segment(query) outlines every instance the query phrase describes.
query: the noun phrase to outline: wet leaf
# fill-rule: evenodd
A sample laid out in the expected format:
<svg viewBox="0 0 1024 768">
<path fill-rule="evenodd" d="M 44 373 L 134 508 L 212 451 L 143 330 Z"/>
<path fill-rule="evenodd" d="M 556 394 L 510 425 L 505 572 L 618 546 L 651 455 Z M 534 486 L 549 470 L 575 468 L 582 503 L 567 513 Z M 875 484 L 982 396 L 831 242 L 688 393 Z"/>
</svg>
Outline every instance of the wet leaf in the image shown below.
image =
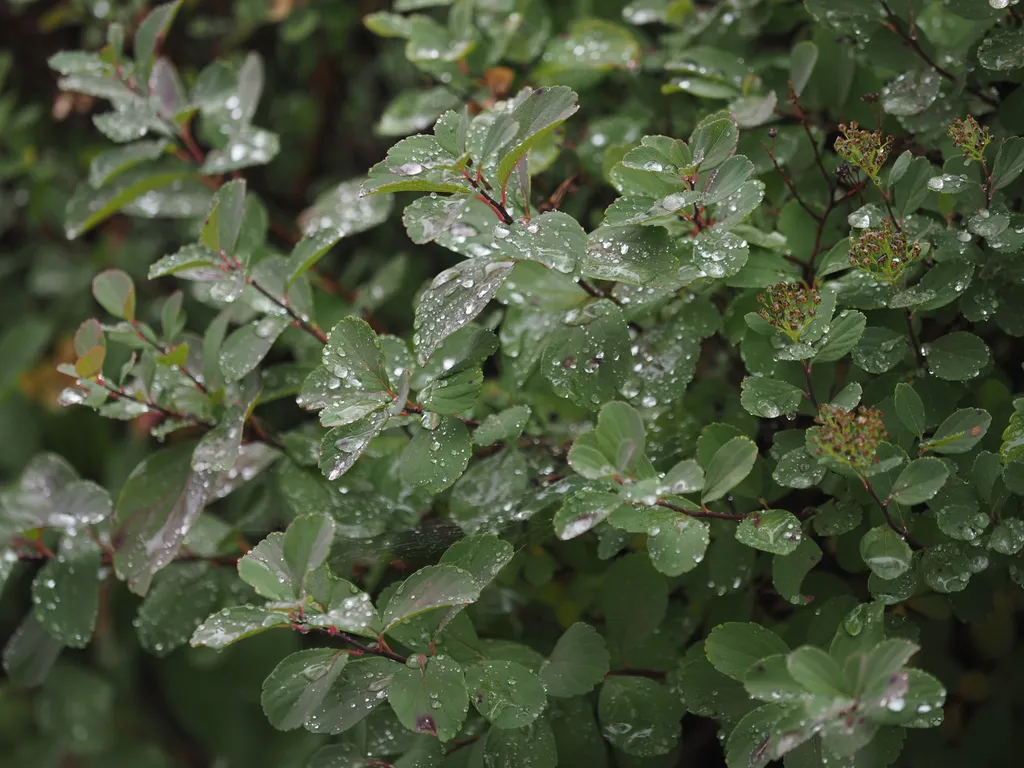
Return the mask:
<svg viewBox="0 0 1024 768">
<path fill-rule="evenodd" d="M 890 580 L 896 579 L 911 568 L 912 550 L 903 537 L 886 525 L 870 529 L 862 538 L 860 544 L 860 554 L 866 565 L 881 579 Z"/>
<path fill-rule="evenodd" d="M 410 658 L 410 663 L 397 671 L 388 689 L 387 698 L 399 720 L 408 730 L 432 735 L 442 742 L 452 740 L 461 728 L 468 710 L 469 700 L 463 670 L 456 662 L 444 655 L 428 657 L 417 655 Z"/>
<path fill-rule="evenodd" d="M 487 258 L 481 257 L 467 260 L 439 274 L 433 281 L 422 297 L 416 313 L 414 342 L 421 365 L 426 362 L 445 338 L 475 318 L 499 289 L 514 267 L 514 262 L 493 262 Z"/>
<path fill-rule="evenodd" d="M 523 727 L 535 721 L 547 704 L 547 695 L 539 678 L 527 668 L 514 662 L 497 660 L 479 662 L 466 668 L 466 684 L 473 706 L 496 728 L 506 729 Z"/>
<path fill-rule="evenodd" d="M 732 622 L 720 625 L 713 629 L 704 644 L 706 655 L 711 664 L 721 673 L 741 682 L 753 664 L 761 659 L 778 654 L 788 654 L 789 647 L 773 632 L 757 624 Z"/>
<path fill-rule="evenodd" d="M 549 657 L 541 668 L 539 674 L 549 695 L 561 697 L 579 696 L 589 692 L 605 678 L 609 668 L 609 656 L 604 639 L 597 631 L 587 624 L 577 622 L 568 628 L 559 639 Z"/>
<path fill-rule="evenodd" d="M 910 506 L 927 500 L 935 496 L 945 483 L 949 474 L 949 470 L 941 460 L 933 457 L 924 457 L 911 462 L 901 473 L 893 485 L 890 498 L 904 506 Z"/>
<path fill-rule="evenodd" d="M 466 605 L 477 601 L 481 588 L 472 574 L 454 565 L 438 565 L 425 567 L 416 572 L 402 583 L 383 610 L 382 621 L 385 632 L 418 615 L 438 607 Z"/>
<path fill-rule="evenodd" d="M 640 677 L 616 677 L 608 678 L 602 687 L 598 704 L 598 714 L 602 733 L 612 745 L 626 754 L 638 757 L 650 757 L 667 753 L 676 745 L 680 734 L 679 705 L 673 699 L 666 687 L 652 680 Z"/>
<path fill-rule="evenodd" d="M 747 437 L 737 437 L 730 440 L 718 449 L 707 465 L 701 502 L 705 504 L 720 499 L 742 481 L 751 471 L 758 455 L 757 445 Z"/>
<path fill-rule="evenodd" d="M 799 521 L 792 513 L 785 510 L 765 510 L 749 513 L 737 526 L 735 536 L 738 541 L 753 548 L 779 555 L 788 555 L 795 551 L 804 537 Z"/>
</svg>

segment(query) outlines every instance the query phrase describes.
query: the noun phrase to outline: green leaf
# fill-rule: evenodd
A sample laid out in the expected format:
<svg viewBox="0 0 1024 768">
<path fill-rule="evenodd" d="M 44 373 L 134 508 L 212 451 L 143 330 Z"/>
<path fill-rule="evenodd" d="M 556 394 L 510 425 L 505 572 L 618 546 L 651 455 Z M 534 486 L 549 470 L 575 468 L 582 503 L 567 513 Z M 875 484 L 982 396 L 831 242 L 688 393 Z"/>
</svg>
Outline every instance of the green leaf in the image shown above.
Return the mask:
<svg viewBox="0 0 1024 768">
<path fill-rule="evenodd" d="M 319 466 L 324 476 L 331 480 L 336 480 L 351 468 L 373 440 L 385 427 L 389 419 L 388 412 L 376 411 L 343 426 L 336 427 L 327 432 L 321 443 L 319 453 Z"/>
<path fill-rule="evenodd" d="M 795 681 L 812 693 L 834 697 L 850 696 L 852 692 L 848 690 L 848 683 L 844 674 L 838 663 L 826 652 L 817 647 L 805 645 L 793 650 L 787 657 L 787 669 Z"/>
<path fill-rule="evenodd" d="M 607 679 L 602 687 L 598 703 L 598 714 L 602 732 L 611 745 L 630 756 L 641 757 L 651 757 L 668 753 L 677 743 L 680 733 L 679 717 L 681 713 L 679 704 L 670 694 L 668 688 L 652 680 L 640 677 L 615 676 Z"/>
<path fill-rule="evenodd" d="M 155 573 L 173 560 L 186 536 L 210 497 L 212 473 L 193 471 L 191 467 L 192 444 L 183 444 L 153 453 L 135 467 L 124 483 L 116 505 L 115 516 L 122 538 L 121 546 L 114 555 L 114 565 L 119 577 L 127 581 L 130 589 L 141 596 L 145 594 Z"/>
<path fill-rule="evenodd" d="M 638 552 L 615 560 L 605 573 L 603 590 L 600 596 L 600 607 L 605 619 L 608 636 L 624 648 L 637 646 L 655 631 L 664 618 L 668 602 L 668 586 L 665 579 L 654 570 L 647 557 Z"/>
<path fill-rule="evenodd" d="M 306 588 L 315 604 L 304 609 L 303 623 L 308 626 L 333 628 L 340 631 L 375 638 L 380 632 L 379 620 L 368 595 L 346 580 L 335 576 L 328 566 L 324 565 L 312 571 L 306 580 Z"/>
<path fill-rule="evenodd" d="M 480 662 L 467 668 L 465 682 L 474 706 L 494 727 L 503 729 L 520 728 L 530 724 L 541 714 L 547 703 L 547 695 L 540 679 L 526 667 L 514 662 L 498 660 Z"/>
<path fill-rule="evenodd" d="M 442 742 L 446 742 L 454 738 L 461 728 L 468 710 L 469 699 L 462 669 L 456 662 L 443 655 L 428 657 L 417 655 L 410 658 L 410 664 L 400 669 L 395 675 L 388 689 L 387 698 L 400 722 L 411 731 L 430 734 Z"/>
<path fill-rule="evenodd" d="M 230 383 L 239 380 L 257 368 L 280 336 L 291 324 L 287 317 L 268 315 L 257 321 L 241 327 L 232 332 L 225 341 L 220 351 L 219 359 L 220 369 L 225 378 L 225 382 Z"/>
<path fill-rule="evenodd" d="M 483 384 L 483 371 L 479 368 L 472 368 L 432 381 L 419 392 L 417 399 L 424 410 L 445 415 L 455 415 L 472 409 L 479 397 Z"/>
<path fill-rule="evenodd" d="M 488 415 L 473 433 L 473 444 L 484 447 L 503 441 L 515 440 L 520 436 L 532 413 L 530 406 L 526 405 L 517 405 L 500 412 Z"/>
<path fill-rule="evenodd" d="M 501 530 L 519 513 L 517 505 L 509 500 L 521 499 L 527 494 L 529 486 L 529 469 L 522 453 L 513 449 L 505 449 L 494 455 L 472 463 L 469 468 L 455 484 L 450 495 L 449 515 L 467 533 Z"/>
<path fill-rule="evenodd" d="M 757 549 L 779 555 L 787 555 L 793 553 L 804 538 L 799 521 L 792 513 L 785 510 L 769 510 L 748 513 L 736 528 L 735 538 L 741 543 Z"/>
<path fill-rule="evenodd" d="M 396 663 L 381 657 L 351 658 L 342 668 L 340 673 L 333 677 L 330 686 L 310 712 L 304 724 L 306 729 L 315 733 L 335 734 L 347 731 L 366 719 L 386 699 L 388 686 L 402 667 Z"/>
<path fill-rule="evenodd" d="M 466 260 L 436 276 L 422 297 L 416 310 L 414 342 L 421 365 L 425 364 L 443 340 L 470 321 L 480 313 L 504 282 L 515 266 L 514 262 L 493 262 L 488 256 Z"/>
<path fill-rule="evenodd" d="M 556 513 L 553 521 L 555 532 L 560 539 L 567 540 L 575 538 L 594 528 L 616 510 L 623 506 L 623 499 L 619 494 L 612 491 L 603 491 L 584 489 L 569 497 Z"/>
<path fill-rule="evenodd" d="M 880 93 L 880 103 L 886 113 L 900 117 L 910 117 L 922 113 L 935 102 L 939 95 L 941 86 L 940 77 L 934 70 L 921 68 L 905 72 L 885 86 Z"/>
<path fill-rule="evenodd" d="M 807 695 L 805 688 L 794 680 L 787 667 L 788 655 L 780 654 L 767 657 L 755 663 L 749 670 L 744 679 L 744 688 L 752 697 L 769 702 L 791 702 L 803 700 Z"/>
<path fill-rule="evenodd" d="M 244 556 L 238 563 L 239 576 L 265 598 L 280 601 L 293 601 L 300 598 L 306 576 L 321 566 L 328 554 L 334 537 L 335 527 L 333 519 L 324 514 L 313 514 L 295 518 L 284 533 L 272 533 Z"/>
<path fill-rule="evenodd" d="M 594 410 L 614 398 L 629 369 L 629 332 L 621 309 L 609 300 L 599 300 L 578 311 L 567 313 L 566 324 L 552 335 L 541 362 L 542 370 L 557 394 L 588 410 Z"/>
<path fill-rule="evenodd" d="M 720 230 L 716 227 L 712 229 L 705 229 L 695 238 L 692 256 L 688 264 L 685 258 L 679 272 L 679 280 L 693 281 L 697 279 L 709 277 L 714 278 L 729 277 L 737 274 L 747 262 L 749 251 L 748 242 L 734 233 Z"/>
<path fill-rule="evenodd" d="M 860 540 L 860 554 L 866 565 L 881 579 L 890 580 L 896 579 L 911 568 L 912 550 L 903 538 L 886 524 L 871 529 Z"/>
<path fill-rule="evenodd" d="M 715 627 L 709 635 L 704 645 L 707 658 L 718 671 L 736 680 L 742 681 L 750 668 L 758 661 L 769 656 L 789 653 L 789 648 L 775 633 L 758 624 L 730 622 Z"/>
<path fill-rule="evenodd" d="M 675 282 L 678 266 L 673 245 L 666 231 L 660 228 L 636 226 L 601 226 L 589 235 L 585 252 L 581 256 L 580 272 L 583 276 L 623 283 L 629 285 L 666 285 Z"/>
<path fill-rule="evenodd" d="M 706 117 L 696 126 L 687 143 L 693 156 L 693 163 L 703 171 L 710 170 L 719 166 L 735 153 L 738 139 L 738 131 L 734 117 L 729 112 L 718 112 Z"/>
<path fill-rule="evenodd" d="M 34 613 L 30 611 L 24 618 L 8 640 L 3 651 L 3 669 L 12 683 L 21 687 L 30 688 L 38 686 L 47 678 L 63 647 L 61 643 L 50 635 L 36 620 Z"/>
<path fill-rule="evenodd" d="M 537 88 L 518 104 L 511 114 L 511 119 L 518 129 L 510 143 L 504 147 L 504 153 L 498 164 L 497 173 L 497 181 L 503 188 L 520 158 L 550 132 L 576 112 L 579 108 L 577 95 L 569 87 L 559 86 Z"/>
<path fill-rule="evenodd" d="M 382 405 L 392 402 L 393 395 L 386 367 L 384 353 L 379 338 L 366 321 L 350 316 L 337 323 L 328 334 L 328 341 L 322 352 L 322 361 L 325 368 L 340 381 L 334 388 L 331 381 L 327 386 L 331 389 L 344 389 L 349 395 L 364 396 L 378 396 Z"/>
<path fill-rule="evenodd" d="M 172 565 L 157 575 L 133 622 L 136 629 L 140 645 L 148 652 L 160 657 L 165 656 L 188 642 L 199 625 L 218 607 L 228 578 L 234 579 L 233 574 L 226 574 L 226 578 L 220 578 L 222 571 L 206 563 L 201 562 Z M 181 599 L 186 594 L 190 599 Z"/>
<path fill-rule="evenodd" d="M 579 696 L 588 693 L 604 679 L 609 669 L 609 654 L 603 637 L 591 626 L 578 622 L 568 628 L 559 639 L 549 657 L 541 668 L 539 675 L 549 695 L 561 697 Z"/>
<path fill-rule="evenodd" d="M 99 591 L 100 547 L 85 534 L 64 536 L 56 559 L 50 561 L 37 573 L 32 585 L 32 597 L 37 621 L 52 637 L 63 645 L 74 648 L 85 648 L 91 640 L 99 611 Z"/>
<path fill-rule="evenodd" d="M 923 350 L 927 356 L 928 368 L 936 377 L 949 381 L 962 381 L 975 378 L 989 362 L 990 354 L 988 347 L 979 337 L 967 332 L 954 332 L 924 346 Z"/>
<path fill-rule="evenodd" d="M 777 741 L 778 722 L 788 711 L 778 704 L 766 704 L 749 712 L 738 722 L 729 735 L 726 744 L 726 763 L 729 768 L 761 768 L 769 763 L 772 757 L 771 745 L 773 741 Z"/>
<path fill-rule="evenodd" d="M 799 97 L 810 79 L 818 60 L 818 48 L 812 41 L 801 41 L 794 46 L 791 52 L 789 78 L 794 94 Z"/>
<path fill-rule="evenodd" d="M 546 83 L 557 82 L 568 73 L 581 70 L 602 71 L 632 68 L 641 55 L 639 45 L 629 30 L 623 26 L 600 19 L 582 19 L 572 22 L 567 34 L 552 39 L 544 51 L 534 76 L 540 81 Z"/>
<path fill-rule="evenodd" d="M 115 689 L 111 681 L 92 669 L 64 660 L 55 666 L 35 701 L 37 726 L 48 742 L 58 745 L 61 753 L 85 757 L 103 752 L 114 740 L 114 711 Z"/>
<path fill-rule="evenodd" d="M 363 232 L 381 224 L 388 218 L 393 206 L 393 196 L 384 194 L 360 198 L 359 190 L 362 179 L 353 179 L 341 183 L 319 196 L 311 207 L 303 211 L 300 217 L 303 239 L 296 244 L 289 257 L 287 282 L 289 286 L 310 269 L 341 239 Z"/>
<path fill-rule="evenodd" d="M 944 454 L 956 454 L 965 453 L 974 448 L 987 432 L 992 420 L 991 414 L 981 408 L 967 408 L 958 410 L 944 420 L 932 437 L 921 442 L 921 450 Z"/>
<path fill-rule="evenodd" d="M 794 605 L 807 605 L 814 597 L 802 595 L 801 588 L 804 579 L 822 558 L 822 550 L 812 538 L 805 536 L 797 548 L 788 555 L 774 557 L 772 561 L 772 581 L 777 592 L 784 598 Z"/>
<path fill-rule="evenodd" d="M 953 593 L 962 591 L 967 588 L 969 581 L 973 574 L 971 558 L 967 556 L 960 542 L 951 542 L 929 547 L 923 554 L 920 565 L 920 574 L 927 585 L 938 593 Z"/>
<path fill-rule="evenodd" d="M 282 731 L 293 730 L 304 725 L 313 713 L 321 704 L 328 691 L 347 663 L 349 655 L 338 649 L 321 648 L 300 651 L 292 654 L 280 662 L 263 682 L 261 696 L 262 708 L 272 726 Z"/>
<path fill-rule="evenodd" d="M 99 304 L 108 312 L 118 318 L 133 321 L 135 316 L 135 290 L 133 282 L 127 274 L 121 270 L 111 269 L 100 273 L 93 279 L 92 286 L 93 295 Z"/>
<path fill-rule="evenodd" d="M 487 768 L 556 768 L 559 759 L 555 739 L 551 727 L 545 719 L 539 719 L 524 728 L 513 729 L 491 728 L 487 733 L 483 746 L 483 765 Z"/>
<path fill-rule="evenodd" d="M 993 189 L 998 190 L 1012 183 L 1024 170 L 1024 138 L 1012 136 L 1001 143 L 993 166 L 992 177 Z"/>
<path fill-rule="evenodd" d="M 439 493 L 454 484 L 466 469 L 472 452 L 469 433 L 465 425 L 457 418 L 445 416 L 434 430 L 423 429 L 417 432 L 402 454 L 400 464 L 401 476 L 411 485 L 424 487 L 434 493 Z"/>
<path fill-rule="evenodd" d="M 529 259 L 566 274 L 572 273 L 576 267 L 577 262 L 583 259 L 588 246 L 587 234 L 576 220 L 567 214 L 557 211 L 544 213 L 521 226 L 497 225 L 493 231 L 498 248 L 498 253 L 504 258 L 511 260 Z"/>
<path fill-rule="evenodd" d="M 208 152 L 200 170 L 203 175 L 221 174 L 270 163 L 280 151 L 280 140 L 277 134 L 263 129 L 247 125 L 242 127 L 230 137 L 225 147 Z"/>
<path fill-rule="evenodd" d="M 139 25 L 133 41 L 136 65 L 144 81 L 160 45 L 163 41 L 181 5 L 181 0 L 176 0 L 155 7 L 147 15 Z"/>
<path fill-rule="evenodd" d="M 720 499 L 748 476 L 759 454 L 756 444 L 748 438 L 738 436 L 728 441 L 716 452 L 707 465 L 703 492 L 701 502 L 705 504 Z"/>
<path fill-rule="evenodd" d="M 462 162 L 447 151 L 434 136 L 419 135 L 404 139 L 390 148 L 384 161 L 371 168 L 367 179 L 360 188 L 360 196 L 365 196 L 387 192 L 398 192 L 402 191 L 473 194 L 474 190 L 461 174 Z"/>
<path fill-rule="evenodd" d="M 209 617 L 193 632 L 190 643 L 195 647 L 203 646 L 215 649 L 221 649 L 237 641 L 276 627 L 285 627 L 293 622 L 286 614 L 251 605 L 242 605 L 223 609 Z"/>
<path fill-rule="evenodd" d="M 569 452 L 568 459 L 570 465 L 579 474 L 592 480 L 619 475 L 626 476 L 650 477 L 653 471 L 644 453 L 646 442 L 646 431 L 642 420 L 637 412 L 628 404 L 616 401 L 608 403 L 601 408 L 595 428 L 584 433 L 577 438 Z"/>
<path fill-rule="evenodd" d="M 833 319 L 828 329 L 815 346 L 817 351 L 814 356 L 814 363 L 821 363 L 834 362 L 839 360 L 856 347 L 864 332 L 867 318 L 860 312 L 844 310 Z"/>
<path fill-rule="evenodd" d="M 804 448 L 800 447 L 786 453 L 779 461 L 772 475 L 773 479 L 782 486 L 790 488 L 810 488 L 821 482 L 826 472 L 826 468 L 818 463 L 815 457 L 810 456 Z"/>
<path fill-rule="evenodd" d="M 1011 71 L 1024 67 L 1024 35 L 1020 30 L 1008 28 L 996 31 L 985 38 L 977 50 L 977 55 L 979 63 L 988 70 L 997 71 Z"/>
<path fill-rule="evenodd" d="M 401 584 L 383 610 L 382 621 L 385 632 L 418 615 L 438 607 L 467 605 L 476 601 L 480 594 L 480 587 L 473 574 L 453 565 L 436 565 L 420 569 Z"/>
<path fill-rule="evenodd" d="M 909 506 L 926 501 L 935 496 L 945 483 L 949 474 L 948 468 L 940 459 L 932 457 L 924 457 L 911 462 L 901 473 L 893 485 L 890 497 L 902 506 Z"/>
<path fill-rule="evenodd" d="M 171 145 L 165 140 L 135 142 L 118 148 L 105 151 L 94 157 L 90 164 L 89 183 L 95 188 L 101 187 L 119 174 L 148 160 L 155 160 L 166 152 Z"/>
<path fill-rule="evenodd" d="M 896 385 L 894 396 L 894 403 L 897 415 L 902 423 L 911 433 L 921 437 L 926 427 L 924 403 L 912 386 L 902 382 Z"/>
<path fill-rule="evenodd" d="M 447 549 L 438 564 L 455 566 L 471 574 L 481 589 L 491 582 L 512 559 L 515 553 L 512 545 L 492 534 L 477 534 L 464 537 Z"/>
<path fill-rule="evenodd" d="M 143 195 L 169 186 L 176 182 L 195 176 L 195 170 L 188 164 L 173 158 L 167 158 L 157 162 L 141 164 L 120 174 L 98 190 L 87 184 L 80 185 L 68 202 L 65 217 L 65 229 L 68 239 L 75 239 Z M 160 210 L 159 203 L 150 207 L 155 213 Z"/>
<path fill-rule="evenodd" d="M 740 400 L 742 406 L 750 414 L 763 418 L 773 419 L 783 415 L 794 413 L 805 398 L 802 390 L 783 381 L 761 376 L 747 376 L 742 380 Z"/>
<path fill-rule="evenodd" d="M 652 526 L 648 530 L 647 549 L 652 563 L 657 570 L 667 576 L 674 577 L 690 571 L 697 567 L 703 560 L 710 540 L 709 527 L 706 522 L 683 515 L 678 515 Z"/>
</svg>

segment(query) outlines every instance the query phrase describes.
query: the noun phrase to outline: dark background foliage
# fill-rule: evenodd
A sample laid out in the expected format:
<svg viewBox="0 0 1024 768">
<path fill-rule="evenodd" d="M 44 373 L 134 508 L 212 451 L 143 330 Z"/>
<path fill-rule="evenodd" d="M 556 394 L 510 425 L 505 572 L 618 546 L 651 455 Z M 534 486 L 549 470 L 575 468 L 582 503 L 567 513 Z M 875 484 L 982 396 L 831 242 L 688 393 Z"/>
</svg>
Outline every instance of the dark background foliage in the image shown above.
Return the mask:
<svg viewBox="0 0 1024 768">
<path fill-rule="evenodd" d="M 793 425 L 742 406 L 736 391 L 754 365 L 755 351 L 737 355 L 744 314 L 757 309 L 757 291 L 778 281 L 808 279 L 850 232 L 848 218 L 864 199 L 840 191 L 856 187 L 833 148 L 841 122 L 856 121 L 894 136 L 887 168 L 906 149 L 933 164 L 920 183 L 962 161 L 944 131 L 951 120 L 973 111 L 1001 137 L 1024 131 L 1024 99 L 1019 66 L 994 75 L 976 67 L 977 43 L 985 35 L 985 0 L 942 3 L 894 2 L 870 22 L 872 35 L 816 24 L 801 2 L 752 0 L 723 3 L 642 3 L 719 21 L 700 27 L 698 43 L 712 49 L 705 81 L 664 94 L 666 52 L 695 43 L 685 25 L 631 26 L 644 57 L 643 67 L 616 69 L 594 79 L 575 71 L 555 74 L 580 92 L 580 110 L 565 127 L 565 149 L 534 182 L 534 200 L 556 205 L 591 231 L 617 197 L 591 126 L 623 114 L 637 131 L 617 151 L 644 135 L 688 136 L 707 113 L 776 90 L 780 114 L 740 131 L 740 145 L 766 186 L 765 200 L 750 221 L 766 235 L 776 230 L 790 238 L 786 257 L 762 249 L 764 271 L 749 270 L 721 291 L 700 289 L 726 317 L 726 329 L 703 342 L 686 405 L 663 406 L 648 429 L 648 451 L 660 470 L 694 454 L 698 434 L 712 421 L 736 425 L 768 455 L 774 436 Z M 13 485 L 32 456 L 47 451 L 64 456 L 81 475 L 115 492 L 154 444 L 152 413 L 130 422 L 99 418 L 87 408 L 58 408 L 57 397 L 69 380 L 54 368 L 76 360 L 71 336 L 98 308 L 88 286 L 97 272 L 116 267 L 132 276 L 149 321 L 180 283 L 146 279 L 151 263 L 197 237 L 195 221 L 114 216 L 74 241 L 64 238 L 67 203 L 97 154 L 110 146 L 90 120 L 107 107 L 91 97 L 60 91 L 47 61 L 57 51 L 100 48 L 111 20 L 133 29 L 153 4 L 139 0 L 9 0 L 0 6 L 0 486 Z M 138 768 L 218 766 L 304 766 L 325 740 L 305 730 L 278 731 L 268 723 L 260 699 L 264 678 L 291 652 L 324 645 L 296 632 L 264 632 L 223 652 L 185 647 L 162 659 L 142 650 L 135 631 L 140 601 L 111 576 L 102 582 L 95 634 L 87 649 L 63 651 L 60 664 L 40 687 L 28 690 L 6 678 L 0 682 L 0 765 Z M 265 86 L 255 123 L 280 135 L 281 151 L 269 165 L 244 169 L 248 190 L 267 206 L 271 246 L 286 254 L 299 239 L 302 212 L 340 181 L 364 176 L 403 133 L 428 132 L 434 120 L 388 137 L 374 129 L 398 93 L 444 87 L 407 61 L 402 43 L 371 34 L 362 19 L 391 5 L 384 0 L 193 0 L 185 4 L 163 51 L 189 81 L 214 58 L 239 61 L 251 50 L 264 58 Z M 913 625 L 923 651 L 915 660 L 948 689 L 942 727 L 909 732 L 897 765 L 1014 765 L 1021 747 L 1022 679 L 1019 558 L 972 578 L 969 588 L 950 596 L 924 588 L 888 610 L 891 626 Z M 723 621 L 779 622 L 802 641 L 826 597 L 840 595 L 814 643 L 827 644 L 843 609 L 877 595 L 857 546 L 869 524 L 885 525 L 877 510 L 860 496 L 866 521 L 845 539 L 818 528 L 825 556 L 803 590 L 824 599 L 796 612 L 774 589 L 769 558 L 719 549 L 715 556 L 745 564 L 722 570 L 737 583 L 716 593 L 712 578 L 678 591 L 660 641 L 692 647 Z M 416 198 L 402 192 L 386 224 L 344 239 L 316 267 L 317 320 L 324 330 L 351 313 L 364 315 L 376 329 L 410 337 L 415 303 L 426 281 L 461 259 L 439 245 L 412 246 L 401 223 L 401 207 Z M 997 455 L 1021 385 L 1021 287 L 997 272 L 992 284 L 911 327 L 911 344 L 932 342 L 949 331 L 970 330 L 986 341 L 993 360 L 967 386 L 949 385 L 922 374 L 930 428 L 956 407 L 985 408 L 993 421 L 982 448 Z M 547 652 L 576 614 L 600 622 L 593 586 L 609 568 L 578 541 L 557 541 L 546 529 L 505 531 L 517 549 L 516 610 L 485 601 L 472 615 L 480 633 L 517 640 Z M 980 22 L 971 41 L 954 40 L 933 65 L 955 69 L 935 110 L 901 120 L 869 98 L 928 56 L 905 31 L 923 5 L 938 37 L 948 7 Z M 458 532 L 433 513 L 369 577 L 380 587 L 435 561 Z M 714 721 L 685 715 L 680 748 L 651 759 L 615 753 L 619 766 L 720 765 L 725 760 Z M 256 541 L 269 529 L 284 528 L 281 499 L 270 482 L 219 501 L 218 514 Z M 533 64 L 526 60 L 491 69 L 472 88 L 449 87 L 454 109 L 471 101 L 475 112 L 531 83 Z M 41 564 L 31 560 L 13 572 L 0 601 L 0 644 L 6 643 L 32 607 L 31 586 Z M 533 403 L 560 454 L 590 415 L 544 390 Z M 584 16 L 623 22 L 623 1 L 551 0 L 543 5 L 557 34 Z M 771 502 L 807 520 L 816 509 L 854 494 L 833 478 L 833 486 L 788 488 Z M 806 39 L 816 43 L 821 58 L 799 106 L 785 100 L 792 49 Z M 910 354 L 898 375 L 875 379 L 845 363 L 835 367 L 863 385 L 867 404 L 889 399 L 897 381 L 914 379 Z M 657 642 L 640 655 L 655 662 L 622 678 L 665 681 L 685 651 L 667 655 Z M 260 407 L 261 418 L 278 434 L 309 421 L 291 399 Z M 298 328 L 290 328 L 266 363 L 318 356 Z M 387 301 L 360 310 L 383 263 L 398 265 Z M 501 368 L 493 359 L 486 365 L 491 411 L 508 402 Z M 188 294 L 189 328 L 202 332 L 217 312 Z M 963 229 L 966 213 L 928 200 L 930 217 Z M 903 313 L 881 311 L 871 324 L 903 339 Z M 719 674 L 708 686 L 724 710 L 736 683 Z M 459 748 L 444 765 L 481 765 L 480 751 Z M 1004 193 L 1008 213 L 1020 224 L 1020 179 Z M 969 52 L 972 70 L 962 90 L 956 57 Z M 714 529 L 716 541 L 732 542 L 733 519 Z M 797 428 L 813 425 L 813 409 L 801 401 Z M 872 754 L 849 765 L 887 766 L 887 755 Z M 626 578 L 637 561 L 629 555 L 615 561 Z M 1020 13 L 1011 10 L 1002 24 L 1019 33 Z M 1016 497 L 1004 509 L 1008 518 L 1020 514 Z M 901 429 L 888 411 L 890 433 Z"/>
</svg>

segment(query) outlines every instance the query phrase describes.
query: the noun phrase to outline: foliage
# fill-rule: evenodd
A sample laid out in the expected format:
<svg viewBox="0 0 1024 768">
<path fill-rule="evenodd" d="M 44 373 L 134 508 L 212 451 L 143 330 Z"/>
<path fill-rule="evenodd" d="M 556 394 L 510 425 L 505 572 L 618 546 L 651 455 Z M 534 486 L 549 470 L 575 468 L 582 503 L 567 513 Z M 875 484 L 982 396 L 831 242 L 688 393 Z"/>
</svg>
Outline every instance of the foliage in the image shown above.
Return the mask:
<svg viewBox="0 0 1024 768">
<path fill-rule="evenodd" d="M 63 4 L 65 17 L 24 0 L 3 12 L 45 41 L 59 92 L 44 118 L 40 85 L 27 74 L 0 97 L 4 314 L 0 515 L 6 640 L 0 736 L 18 765 L 527 766 L 850 766 L 1005 764 L 1021 738 L 1011 725 L 1021 694 L 1008 685 L 1024 659 L 1016 635 L 1024 574 L 1024 401 L 1020 389 L 1024 163 L 1024 26 L 1014 1 L 739 0 L 735 1 L 396 0 L 390 11 L 375 3 L 235 1 L 228 16 L 199 2 Z M 30 53 L 0 59 L 0 75 Z"/>
</svg>

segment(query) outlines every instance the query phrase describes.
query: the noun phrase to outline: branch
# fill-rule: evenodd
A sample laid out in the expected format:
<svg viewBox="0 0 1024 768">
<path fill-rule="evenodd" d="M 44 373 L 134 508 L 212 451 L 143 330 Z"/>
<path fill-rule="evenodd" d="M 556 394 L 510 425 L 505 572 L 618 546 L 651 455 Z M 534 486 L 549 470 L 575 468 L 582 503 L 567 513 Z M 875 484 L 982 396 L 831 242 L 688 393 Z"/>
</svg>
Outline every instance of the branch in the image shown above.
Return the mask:
<svg viewBox="0 0 1024 768">
<path fill-rule="evenodd" d="M 728 513 L 716 512 L 709 510 L 705 507 L 698 511 L 694 510 L 690 510 L 662 499 L 656 501 L 656 505 L 668 509 L 690 517 L 699 518 L 708 518 L 728 520 L 743 520 L 748 515 L 737 513 Z"/>
<path fill-rule="evenodd" d="M 804 371 L 807 388 L 806 395 L 813 405 L 816 413 L 819 408 L 819 402 L 816 396 L 813 383 L 811 371 L 812 364 L 801 360 L 801 365 Z"/>
<path fill-rule="evenodd" d="M 289 304 L 275 297 L 255 280 L 251 278 L 247 278 L 247 283 L 250 285 L 262 295 L 276 305 L 281 308 L 292 318 L 293 324 L 315 338 L 323 344 L 327 344 L 327 336 L 316 324 L 310 323 L 307 319 L 295 312 Z"/>
<path fill-rule="evenodd" d="M 881 5 L 887 16 L 886 26 L 903 40 L 904 44 L 911 48 L 917 56 L 940 75 L 954 83 L 959 83 L 959 79 L 950 72 L 937 64 L 933 58 L 924 51 L 917 38 L 916 31 L 912 34 L 900 27 L 898 17 L 892 10 L 888 2 L 882 0 Z M 991 107 L 999 107 L 999 102 L 984 94 L 981 90 L 969 87 L 964 83 L 964 88 Z"/>
<path fill-rule="evenodd" d="M 876 503 L 882 512 L 888 526 L 908 544 L 912 549 L 921 550 L 925 549 L 926 547 L 909 534 L 905 529 L 902 529 L 898 526 L 888 510 L 887 503 L 882 501 L 873 488 L 867 478 L 862 478 L 863 483 L 865 488 L 871 497 Z"/>
</svg>

